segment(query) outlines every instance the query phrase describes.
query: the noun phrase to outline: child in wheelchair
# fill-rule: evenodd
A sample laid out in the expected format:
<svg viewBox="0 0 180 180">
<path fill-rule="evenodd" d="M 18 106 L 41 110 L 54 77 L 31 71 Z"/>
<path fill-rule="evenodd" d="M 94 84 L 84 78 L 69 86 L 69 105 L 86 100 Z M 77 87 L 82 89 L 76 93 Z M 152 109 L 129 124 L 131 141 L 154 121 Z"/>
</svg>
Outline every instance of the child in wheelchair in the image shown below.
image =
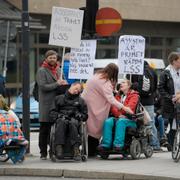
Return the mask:
<svg viewBox="0 0 180 180">
<path fill-rule="evenodd" d="M 3 96 L 1 94 L 0 97 L 0 161 L 6 162 L 9 158 L 10 159 L 14 162 L 12 163 L 20 162 L 24 160 L 24 156 L 26 151 L 26 148 L 28 144 L 28 142 L 24 137 L 22 132 L 20 128 L 20 123 L 18 118 L 10 109 L 7 105 Z"/>
<path fill-rule="evenodd" d="M 132 141 L 132 137 L 139 137 L 139 134 L 137 134 L 137 128 L 140 130 L 140 126 L 142 126 L 143 122 L 141 121 L 137 121 L 139 118 L 139 120 L 143 120 L 143 115 L 142 113 L 136 114 L 139 107 L 139 94 L 138 92 L 131 89 L 131 84 L 129 80 L 123 80 L 120 86 L 119 93 L 115 96 L 117 100 L 118 100 L 125 105 L 124 106 L 128 107 L 130 108 L 132 112 L 131 114 L 127 114 L 126 112 L 122 110 L 118 110 L 116 107 L 112 106 L 111 108 L 111 112 L 113 116 L 109 118 L 104 121 L 103 131 L 103 135 L 101 143 L 98 147 L 98 150 L 101 157 L 106 159 L 110 153 L 117 154 L 119 153 L 122 154 L 126 151 L 129 151 L 129 147 L 131 143 L 127 145 L 127 143 L 129 140 L 129 134 L 130 136 L 130 141 Z M 139 147 L 137 148 L 141 148 L 139 144 L 141 144 L 135 138 L 134 145 Z M 134 159 L 138 158 L 136 153 L 131 154 Z M 141 128 L 141 132 L 138 132 L 143 134 L 144 137 L 144 129 Z M 133 153 L 134 149 L 131 148 Z M 140 152 L 141 154 L 141 149 Z"/>
<path fill-rule="evenodd" d="M 79 161 L 81 158 L 79 147 L 81 144 L 81 126 L 82 122 L 86 121 L 88 117 L 87 111 L 87 107 L 84 101 L 80 96 L 80 94 L 82 90 L 82 85 L 78 82 L 72 84 L 65 94 L 66 95 L 60 95 L 55 98 L 55 100 L 54 105 L 50 111 L 50 117 L 54 125 L 52 126 L 50 138 L 51 156 L 55 156 L 55 158 L 59 159 L 63 159 L 66 155 L 71 157 L 72 156 L 74 160 Z M 67 155 L 67 151 L 69 151 L 69 155 Z"/>
</svg>

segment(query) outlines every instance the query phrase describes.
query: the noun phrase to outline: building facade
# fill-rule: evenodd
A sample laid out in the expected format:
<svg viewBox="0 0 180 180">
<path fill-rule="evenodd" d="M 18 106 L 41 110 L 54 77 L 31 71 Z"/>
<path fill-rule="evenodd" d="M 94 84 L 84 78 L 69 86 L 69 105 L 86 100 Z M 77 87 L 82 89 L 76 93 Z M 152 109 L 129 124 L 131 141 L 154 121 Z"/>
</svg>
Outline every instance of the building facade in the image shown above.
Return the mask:
<svg viewBox="0 0 180 180">
<path fill-rule="evenodd" d="M 146 46 L 145 57 L 150 58 L 159 58 L 164 59 L 165 63 L 168 64 L 167 59 L 168 54 L 172 51 L 180 51 L 180 15 L 179 10 L 180 4 L 180 0 L 150 0 L 152 1 L 144 0 L 99 0 L 99 8 L 106 7 L 111 7 L 117 10 L 121 14 L 123 21 L 123 25 L 120 31 L 114 34 L 110 37 L 102 37 L 94 36 L 97 40 L 97 48 L 96 57 L 97 59 L 110 58 L 117 58 L 118 52 L 118 44 L 119 36 L 124 35 L 141 35 L 145 37 L 146 41 Z M 42 61 L 44 57 L 44 53 L 49 49 L 56 49 L 61 56 L 62 51 L 62 47 L 49 46 L 48 44 L 50 29 L 52 7 L 57 6 L 71 8 L 80 8 L 86 6 L 86 0 L 29 0 L 29 11 L 32 18 L 40 20 L 43 28 L 31 29 L 30 36 L 30 82 L 34 81 L 36 71 L 39 65 L 40 61 Z M 7 74 L 7 83 L 21 84 L 21 69 L 23 60 L 21 58 L 21 33 L 19 30 L 15 38 L 17 53 L 13 60 L 14 62 L 9 63 Z M 9 0 L 5 1 L 21 11 L 21 1 L 17 0 Z M 18 88 L 16 85 L 12 88 Z"/>
</svg>

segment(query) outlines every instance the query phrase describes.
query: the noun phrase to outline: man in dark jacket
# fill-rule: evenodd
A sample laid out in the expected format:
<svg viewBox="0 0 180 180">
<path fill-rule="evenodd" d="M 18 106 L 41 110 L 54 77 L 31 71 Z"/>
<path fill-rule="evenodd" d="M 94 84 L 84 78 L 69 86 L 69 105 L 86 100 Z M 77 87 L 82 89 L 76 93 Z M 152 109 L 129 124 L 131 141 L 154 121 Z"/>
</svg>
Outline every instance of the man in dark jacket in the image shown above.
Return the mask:
<svg viewBox="0 0 180 180">
<path fill-rule="evenodd" d="M 133 89 L 137 90 L 139 93 L 141 102 L 148 112 L 151 118 L 150 125 L 152 128 L 152 138 L 151 145 L 155 151 L 159 151 L 161 150 L 159 140 L 157 136 L 157 130 L 155 125 L 154 108 L 154 94 L 157 88 L 157 77 L 156 73 L 149 65 L 145 60 L 144 63 L 144 74 L 142 75 L 133 75 L 132 78 Z"/>
<path fill-rule="evenodd" d="M 173 142 L 175 134 L 175 128 L 172 127 L 173 123 L 173 119 L 177 117 L 176 116 L 174 97 L 177 92 L 180 92 L 180 53 L 176 52 L 173 52 L 168 56 L 169 66 L 161 73 L 158 88 L 159 92 L 162 98 L 162 104 L 163 104 L 162 108 L 162 112 L 163 118 L 168 119 L 170 124 L 170 130 L 168 135 L 168 139 L 170 144 L 173 145 Z"/>
<path fill-rule="evenodd" d="M 70 140 L 70 144 L 73 149 L 74 157 L 75 160 L 80 160 L 80 157 L 79 146 L 81 142 L 81 138 L 79 135 L 80 122 L 82 121 L 86 121 L 88 117 L 88 114 L 87 107 L 84 101 L 80 96 L 80 94 L 82 90 L 82 85 L 78 82 L 74 82 L 69 89 L 65 94 L 66 95 L 60 95 L 55 98 L 55 101 L 53 106 L 51 110 L 50 111 L 50 117 L 52 121 L 52 122 L 56 122 L 55 139 L 54 146 L 55 144 L 55 151 L 56 157 L 60 159 L 63 158 L 63 147 L 66 142 L 68 136 Z"/>
</svg>

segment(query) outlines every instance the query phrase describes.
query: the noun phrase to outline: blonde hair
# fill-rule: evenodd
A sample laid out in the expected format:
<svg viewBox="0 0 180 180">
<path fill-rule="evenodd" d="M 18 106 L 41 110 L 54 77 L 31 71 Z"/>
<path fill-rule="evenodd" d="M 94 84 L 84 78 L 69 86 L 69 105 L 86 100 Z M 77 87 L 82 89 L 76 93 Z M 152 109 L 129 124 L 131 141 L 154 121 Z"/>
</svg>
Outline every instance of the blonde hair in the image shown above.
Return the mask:
<svg viewBox="0 0 180 180">
<path fill-rule="evenodd" d="M 11 110 L 10 109 L 7 104 L 4 97 L 1 95 L 0 96 L 0 109 L 7 111 Z"/>
</svg>

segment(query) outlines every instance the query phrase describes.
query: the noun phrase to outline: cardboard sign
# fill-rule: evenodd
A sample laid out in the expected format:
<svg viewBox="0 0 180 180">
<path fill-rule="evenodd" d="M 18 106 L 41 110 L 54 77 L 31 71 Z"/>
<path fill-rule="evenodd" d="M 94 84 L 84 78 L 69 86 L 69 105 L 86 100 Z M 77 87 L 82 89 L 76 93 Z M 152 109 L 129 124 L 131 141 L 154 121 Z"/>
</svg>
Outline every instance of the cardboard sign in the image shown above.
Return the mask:
<svg viewBox="0 0 180 180">
<path fill-rule="evenodd" d="M 83 12 L 82 10 L 72 9 L 57 7 L 53 7 L 52 11 L 51 24 L 50 32 L 49 43 L 51 45 L 61 46 L 68 47 L 79 47 L 80 45 L 82 28 L 83 16 Z"/>
<path fill-rule="evenodd" d="M 69 72 L 69 79 L 88 79 L 93 75 L 94 71 L 94 64 L 96 48 L 96 40 L 82 40 L 80 44 L 80 48 L 72 48 L 71 51 L 70 65 Z"/>
<path fill-rule="evenodd" d="M 137 74 L 142 75 L 144 71 L 144 60 L 145 42 L 145 38 L 141 36 L 136 36 L 124 35 L 119 38 L 119 50 L 118 57 L 119 73 L 122 74 Z"/>
</svg>

